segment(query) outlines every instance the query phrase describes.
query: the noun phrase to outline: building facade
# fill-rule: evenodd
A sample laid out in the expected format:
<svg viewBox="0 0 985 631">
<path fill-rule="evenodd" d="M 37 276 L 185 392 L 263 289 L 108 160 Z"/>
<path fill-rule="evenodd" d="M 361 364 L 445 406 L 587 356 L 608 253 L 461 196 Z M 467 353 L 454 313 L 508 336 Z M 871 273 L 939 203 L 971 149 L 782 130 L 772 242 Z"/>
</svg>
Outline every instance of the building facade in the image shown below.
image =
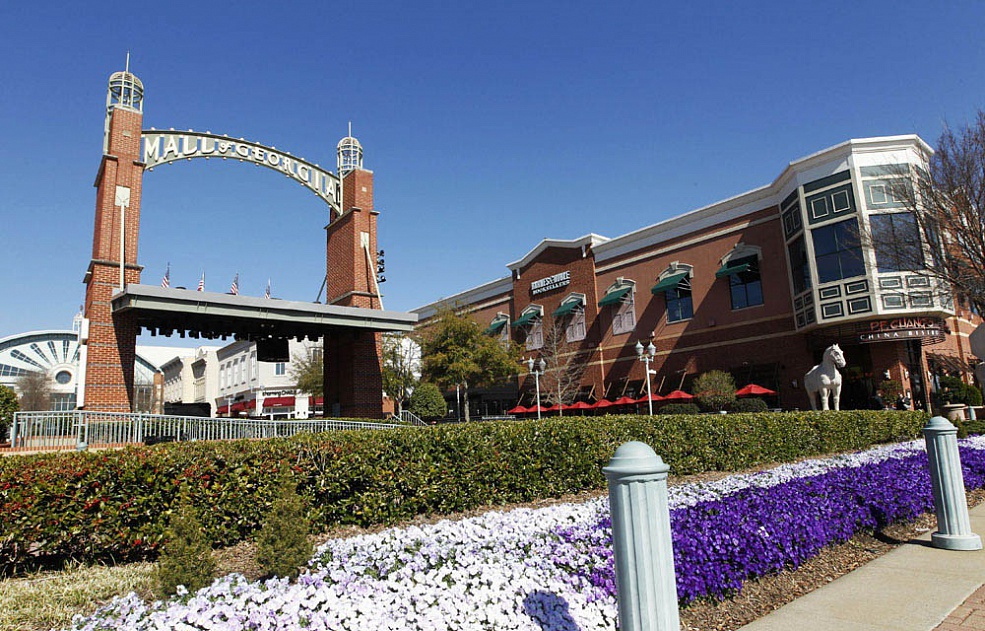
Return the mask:
<svg viewBox="0 0 985 631">
<path fill-rule="evenodd" d="M 918 407 L 928 407 L 937 376 L 956 373 L 970 379 L 978 359 L 969 351 L 968 335 L 982 320 L 960 299 L 919 268 L 901 270 L 899 249 L 931 256 L 931 249 L 916 229 L 911 214 L 891 192 L 927 160 L 933 150 L 919 137 L 912 135 L 851 140 L 790 163 L 771 184 L 611 239 L 593 233 L 573 240 L 545 239 L 517 261 L 507 264 L 510 275 L 415 310 L 424 322 L 441 308 L 464 309 L 490 334 L 523 347 L 527 357 L 540 357 L 559 339 L 564 353 L 576 359 L 582 376 L 578 398 L 587 401 L 645 395 L 645 369 L 634 350 L 637 342 L 656 346 L 651 387 L 656 395 L 687 387 L 694 376 L 715 369 L 731 372 L 739 386 L 752 382 L 779 392 L 773 404 L 789 409 L 810 407 L 802 379 L 830 344 L 839 343 L 846 357 L 841 408 L 865 408 L 882 380 L 895 380 Z M 533 404 L 533 380 L 522 373 L 514 385 L 481 393 L 471 403 L 476 414 L 499 414 L 515 404 Z"/>
<path fill-rule="evenodd" d="M 315 363 L 323 361 L 322 345 L 318 342 L 290 340 L 288 346 L 290 360 L 280 362 L 258 361 L 256 343 L 244 341 L 235 342 L 218 350 L 215 355 L 215 395 L 216 413 L 220 416 L 260 416 L 271 419 L 286 418 L 304 419 L 322 415 L 324 401 L 307 393 L 298 391 L 292 369 L 296 358 L 306 358 Z"/>
</svg>

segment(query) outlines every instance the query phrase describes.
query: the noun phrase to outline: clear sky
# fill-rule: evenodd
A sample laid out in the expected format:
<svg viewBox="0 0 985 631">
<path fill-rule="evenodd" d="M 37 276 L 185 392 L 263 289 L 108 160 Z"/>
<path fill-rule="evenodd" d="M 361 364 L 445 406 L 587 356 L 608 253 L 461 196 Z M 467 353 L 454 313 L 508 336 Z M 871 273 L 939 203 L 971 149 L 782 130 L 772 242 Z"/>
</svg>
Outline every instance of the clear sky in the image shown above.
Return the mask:
<svg viewBox="0 0 985 631">
<path fill-rule="evenodd" d="M 82 279 L 91 254 L 96 172 L 100 161 L 107 80 L 131 52 L 131 69 L 145 85 L 144 127 L 209 130 L 270 145 L 334 169 L 335 147 L 350 121 L 365 150 L 365 168 L 374 171 L 380 245 L 386 252 L 385 307 L 405 311 L 509 274 L 505 264 L 520 258 L 545 237 L 571 239 L 591 232 L 614 237 L 768 183 L 791 161 L 854 137 L 918 133 L 933 145 L 945 124 L 963 126 L 985 102 L 985 2 L 485 2 L 198 2 L 3 2 L 0 11 L 0 336 L 46 328 L 68 328 L 85 294 Z M 261 296 L 269 276 L 275 298 L 314 301 L 323 276 L 326 206 L 299 185 L 269 170 L 235 162 L 197 160 L 160 167 L 145 175 L 139 252 L 144 284 L 159 284 L 170 261 L 172 286 L 195 287 L 204 269 L 208 290 L 225 292 L 238 271 L 242 294 Z"/>
</svg>

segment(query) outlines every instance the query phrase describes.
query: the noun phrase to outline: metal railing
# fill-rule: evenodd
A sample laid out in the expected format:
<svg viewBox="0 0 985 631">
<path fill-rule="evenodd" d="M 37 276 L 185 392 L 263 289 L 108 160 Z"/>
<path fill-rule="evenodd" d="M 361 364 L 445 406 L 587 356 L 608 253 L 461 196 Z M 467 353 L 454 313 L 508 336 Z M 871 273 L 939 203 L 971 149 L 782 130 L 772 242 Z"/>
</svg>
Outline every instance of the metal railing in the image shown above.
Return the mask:
<svg viewBox="0 0 985 631">
<path fill-rule="evenodd" d="M 203 441 L 283 437 L 299 434 L 352 429 L 387 429 L 401 427 L 393 424 L 322 419 L 312 420 L 278 420 L 213 418 L 85 411 L 68 411 L 64 412 L 16 412 L 11 429 L 11 449 L 17 451 L 63 450 L 116 447 L 132 444 L 183 441 Z"/>
<path fill-rule="evenodd" d="M 427 426 L 428 424 L 415 414 L 406 410 L 402 410 L 399 415 L 392 415 L 392 418 L 398 419 L 401 422 L 417 426 Z"/>
</svg>

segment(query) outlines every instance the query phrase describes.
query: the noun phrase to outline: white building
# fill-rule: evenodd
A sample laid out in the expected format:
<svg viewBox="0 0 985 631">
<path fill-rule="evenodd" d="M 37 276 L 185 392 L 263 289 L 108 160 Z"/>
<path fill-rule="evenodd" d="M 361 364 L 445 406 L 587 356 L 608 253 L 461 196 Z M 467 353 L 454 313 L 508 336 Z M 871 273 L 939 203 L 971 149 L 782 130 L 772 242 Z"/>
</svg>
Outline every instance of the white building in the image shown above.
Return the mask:
<svg viewBox="0 0 985 631">
<path fill-rule="evenodd" d="M 320 343 L 290 340 L 288 345 L 290 362 L 258 362 L 256 343 L 246 341 L 235 342 L 220 349 L 216 352 L 217 372 L 216 404 L 218 416 L 262 416 L 268 418 L 306 418 L 321 413 L 322 401 L 297 390 L 291 372 L 295 357 L 312 357 L 313 361 L 322 361 L 322 347 Z"/>
<path fill-rule="evenodd" d="M 188 353 L 175 357 L 160 367 L 163 373 L 163 400 L 166 408 L 171 404 L 197 403 L 208 405 L 208 416 L 215 416 L 217 406 L 215 402 L 218 395 L 218 364 L 217 353 L 219 347 L 202 346 L 195 349 L 186 349 Z"/>
</svg>

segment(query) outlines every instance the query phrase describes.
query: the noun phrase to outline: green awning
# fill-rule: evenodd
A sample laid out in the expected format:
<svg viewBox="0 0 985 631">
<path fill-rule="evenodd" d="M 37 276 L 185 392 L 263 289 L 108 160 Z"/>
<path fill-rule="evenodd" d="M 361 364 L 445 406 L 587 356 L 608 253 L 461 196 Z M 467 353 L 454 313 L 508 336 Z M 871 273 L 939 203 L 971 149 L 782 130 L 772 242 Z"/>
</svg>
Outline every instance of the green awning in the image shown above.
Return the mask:
<svg viewBox="0 0 985 631">
<path fill-rule="evenodd" d="M 622 287 L 609 292 L 599 301 L 598 306 L 604 306 L 611 305 L 620 303 L 623 297 L 633 290 L 633 285 L 626 285 Z"/>
<path fill-rule="evenodd" d="M 584 303 L 583 299 L 579 298 L 577 299 L 573 299 L 562 303 L 557 310 L 553 312 L 553 317 L 560 317 L 568 315 L 583 305 Z"/>
<path fill-rule="evenodd" d="M 748 271 L 751 267 L 751 263 L 730 264 L 726 263 L 715 274 L 716 278 L 720 278 Z"/>
<path fill-rule="evenodd" d="M 681 281 L 688 277 L 689 272 L 685 271 L 670 275 L 659 282 L 651 289 L 651 294 L 660 294 L 666 291 L 677 287 Z"/>
<path fill-rule="evenodd" d="M 540 317 L 540 312 L 533 310 L 531 310 L 520 316 L 512 325 L 513 328 L 518 328 L 524 326 L 528 324 L 536 318 Z"/>
<path fill-rule="evenodd" d="M 499 333 L 503 328 L 508 320 L 505 318 L 500 318 L 493 321 L 490 325 L 484 332 L 485 335 L 493 335 Z"/>
</svg>

